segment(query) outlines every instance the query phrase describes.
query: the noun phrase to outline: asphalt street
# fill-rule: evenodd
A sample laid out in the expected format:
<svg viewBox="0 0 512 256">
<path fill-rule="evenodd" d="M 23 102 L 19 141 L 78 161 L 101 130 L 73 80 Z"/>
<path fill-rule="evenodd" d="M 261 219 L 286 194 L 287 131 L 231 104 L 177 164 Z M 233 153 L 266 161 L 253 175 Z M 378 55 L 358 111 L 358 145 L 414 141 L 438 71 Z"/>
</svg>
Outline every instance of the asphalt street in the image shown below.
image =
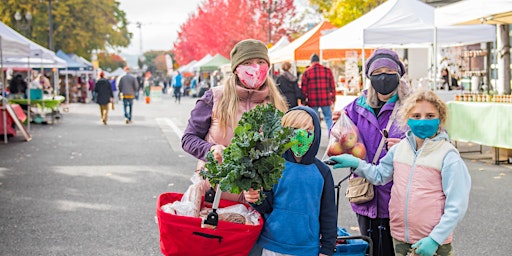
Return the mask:
<svg viewBox="0 0 512 256">
<path fill-rule="evenodd" d="M 103 125 L 100 120 L 98 106 L 94 103 L 68 105 L 68 112 L 63 112 L 63 118 L 54 124 L 31 124 L 30 129 L 32 140 L 26 143 L 21 133 L 11 138 L 7 144 L 0 143 L 0 255 L 6 256 L 33 255 L 160 255 L 158 226 L 155 222 L 156 200 L 159 194 L 170 191 L 183 193 L 191 183 L 190 178 L 195 168 L 196 160 L 181 149 L 180 138 L 196 99 L 185 96 L 178 105 L 169 95 L 164 95 L 161 100 L 153 100 L 149 105 L 141 100 L 134 103 L 133 124 L 125 124 L 121 102 L 110 113 L 108 125 Z M 469 211 L 454 232 L 454 244 L 456 255 L 510 255 L 512 248 L 509 237 L 512 232 L 511 210 L 512 168 L 510 164 L 494 165 L 486 146 L 483 153 L 462 153 L 472 177 L 472 187 Z M 355 216 L 343 195 L 346 186 L 344 182 L 341 188 L 342 196 L 339 208 L 339 225 L 346 228 L 353 234 L 358 234 Z M 321 159 L 326 149 L 327 135 L 324 127 L 324 139 L 318 155 Z M 347 173 L 343 170 L 334 170 L 333 175 L 336 182 Z M 476 147 L 466 143 L 458 143 L 460 150 L 464 151 Z"/>
</svg>

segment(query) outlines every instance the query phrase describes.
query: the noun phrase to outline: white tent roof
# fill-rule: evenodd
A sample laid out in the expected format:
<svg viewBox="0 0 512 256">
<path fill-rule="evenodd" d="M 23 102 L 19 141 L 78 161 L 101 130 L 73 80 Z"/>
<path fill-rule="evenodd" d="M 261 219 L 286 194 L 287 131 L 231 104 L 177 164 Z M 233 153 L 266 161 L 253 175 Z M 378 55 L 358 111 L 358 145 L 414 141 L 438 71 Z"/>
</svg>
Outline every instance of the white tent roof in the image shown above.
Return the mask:
<svg viewBox="0 0 512 256">
<path fill-rule="evenodd" d="M 284 36 L 270 48 L 268 50 L 268 54 L 270 55 L 282 48 L 289 44 L 290 42 L 286 36 Z"/>
<path fill-rule="evenodd" d="M 9 37 L 23 44 L 28 44 L 30 49 L 30 58 L 27 58 L 18 60 L 14 57 L 7 60 L 4 64 L 5 66 L 26 67 L 41 67 L 42 63 L 48 67 L 66 67 L 66 61 L 56 56 L 54 52 L 46 48 L 45 48 L 23 36 L 8 26 L 1 22 L 0 23 L 0 35 Z"/>
<path fill-rule="evenodd" d="M 2 58 L 11 57 L 29 56 L 30 52 L 30 50 L 29 45 L 18 41 L 15 39 L 6 35 L 1 35 L 0 33 L 0 50 Z"/>
<path fill-rule="evenodd" d="M 435 21 L 436 25 L 468 24 L 512 24 L 512 1 L 508 0 L 464 0 L 459 2 L 458 2 L 435 9 Z"/>
<path fill-rule="evenodd" d="M 200 67 L 201 66 L 209 61 L 214 57 L 209 54 L 208 54 L 202 58 L 202 59 L 198 61 L 190 67 L 189 66 L 189 71 L 190 71 L 194 72 L 199 71 Z"/>
<path fill-rule="evenodd" d="M 393 47 L 424 47 L 435 43 L 435 32 L 437 29 L 437 44 L 442 45 L 470 44 L 472 43 L 494 41 L 496 36 L 494 27 L 489 25 L 469 26 L 435 27 L 434 14 L 435 8 L 418 0 L 389 0 L 361 17 L 335 31 L 320 38 L 320 49 L 345 49 L 367 47 L 380 47 L 384 46 Z"/>
<path fill-rule="evenodd" d="M 187 72 L 192 72 L 192 71 L 191 67 L 197 63 L 197 60 L 194 60 L 185 65 L 180 67 L 177 71 L 182 72 L 180 73 Z"/>
<path fill-rule="evenodd" d="M 272 53 L 269 52 L 269 56 L 271 63 L 277 63 L 287 61 L 293 61 L 294 59 L 294 53 L 296 49 L 302 45 L 317 32 L 318 29 L 320 29 L 322 22 L 315 26 L 315 27 L 304 34 L 287 45 L 283 47 Z"/>
</svg>

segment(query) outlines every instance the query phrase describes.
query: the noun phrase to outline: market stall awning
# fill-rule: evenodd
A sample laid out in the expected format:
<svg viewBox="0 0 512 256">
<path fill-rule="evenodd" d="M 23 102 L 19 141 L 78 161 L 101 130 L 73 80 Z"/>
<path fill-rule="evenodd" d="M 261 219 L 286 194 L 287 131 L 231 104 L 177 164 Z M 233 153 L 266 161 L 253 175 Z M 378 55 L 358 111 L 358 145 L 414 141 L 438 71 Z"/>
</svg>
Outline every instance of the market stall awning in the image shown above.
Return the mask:
<svg viewBox="0 0 512 256">
<path fill-rule="evenodd" d="M 218 70 L 221 66 L 225 64 L 230 63 L 230 60 L 219 54 L 216 54 L 215 56 L 205 63 L 199 67 L 199 70 L 202 72 L 208 72 Z"/>
<path fill-rule="evenodd" d="M 512 1 L 508 0 L 464 0 L 435 9 L 435 21 L 436 25 L 470 24 L 512 24 Z"/>
<path fill-rule="evenodd" d="M 278 63 L 286 61 L 295 62 L 300 62 L 309 64 L 311 56 L 315 53 L 319 55 L 322 60 L 337 59 L 344 59 L 346 54 L 346 49 L 331 49 L 320 51 L 320 37 L 336 29 L 336 27 L 327 21 L 323 21 L 312 29 L 282 48 L 270 54 L 269 55 L 272 63 Z M 356 48 L 359 52 L 361 51 L 357 46 Z"/>
</svg>

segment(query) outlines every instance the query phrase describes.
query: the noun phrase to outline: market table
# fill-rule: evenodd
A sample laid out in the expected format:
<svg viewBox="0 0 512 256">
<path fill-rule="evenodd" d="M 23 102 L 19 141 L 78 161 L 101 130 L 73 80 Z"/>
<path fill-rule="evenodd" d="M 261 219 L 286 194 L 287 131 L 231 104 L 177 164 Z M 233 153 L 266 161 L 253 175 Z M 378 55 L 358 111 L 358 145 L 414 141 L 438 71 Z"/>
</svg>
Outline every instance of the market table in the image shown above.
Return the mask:
<svg viewBox="0 0 512 256">
<path fill-rule="evenodd" d="M 467 102 L 451 101 L 447 102 L 448 108 L 448 119 L 446 124 L 446 128 L 451 139 L 457 141 L 472 142 L 497 148 L 501 148 L 512 149 L 512 104 L 508 103 L 474 102 Z"/>
<path fill-rule="evenodd" d="M 30 105 L 35 105 L 40 108 L 48 108 L 52 110 L 57 110 L 60 105 L 65 99 L 64 97 L 59 95 L 57 96 L 45 96 L 47 95 L 43 96 L 43 99 L 31 99 L 30 101 Z M 28 105 L 30 100 L 26 99 L 9 99 L 9 103 L 14 103 L 22 105 Z"/>
<path fill-rule="evenodd" d="M 30 105 L 36 107 L 44 117 L 44 112 L 45 114 L 48 109 L 51 115 L 52 119 L 52 124 L 55 120 L 56 115 L 60 113 L 59 108 L 60 104 L 65 100 L 65 97 L 59 95 L 55 96 L 50 96 L 44 95 L 42 99 L 31 99 L 30 101 Z M 27 99 L 9 99 L 9 102 L 12 103 L 23 105 L 29 105 L 29 100 Z"/>
</svg>

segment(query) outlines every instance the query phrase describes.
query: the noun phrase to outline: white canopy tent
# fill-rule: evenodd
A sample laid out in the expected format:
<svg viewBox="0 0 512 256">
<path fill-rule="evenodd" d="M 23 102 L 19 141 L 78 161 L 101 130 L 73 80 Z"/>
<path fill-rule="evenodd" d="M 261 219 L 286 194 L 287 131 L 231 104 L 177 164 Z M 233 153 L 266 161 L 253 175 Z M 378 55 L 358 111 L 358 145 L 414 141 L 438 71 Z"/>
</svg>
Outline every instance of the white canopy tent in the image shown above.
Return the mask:
<svg viewBox="0 0 512 256">
<path fill-rule="evenodd" d="M 67 66 L 66 61 L 56 56 L 55 52 L 43 47 L 36 43 L 28 39 L 17 32 L 8 26 L 1 22 L 0 23 L 0 35 L 8 36 L 12 38 L 21 43 L 29 45 L 30 49 L 30 56 L 20 56 L 14 56 L 4 60 L 4 66 L 13 67 L 23 67 L 27 68 L 50 67 L 63 68 Z"/>
<path fill-rule="evenodd" d="M 333 49 L 368 48 L 387 47 L 414 48 L 418 47 L 425 48 L 433 48 L 433 55 L 432 62 L 434 66 L 432 70 L 433 77 L 437 74 L 437 55 L 436 51 L 438 46 L 443 46 L 469 44 L 484 42 L 488 42 L 496 40 L 495 28 L 490 25 L 466 26 L 435 26 L 435 8 L 418 0 L 389 0 L 356 20 L 335 31 L 320 38 L 320 49 L 323 50 Z M 363 62 L 365 57 L 363 54 Z"/>
<path fill-rule="evenodd" d="M 205 55 L 205 56 L 190 67 L 190 71 L 194 72 L 198 72 L 199 71 L 201 66 L 209 61 L 213 58 L 213 56 L 209 54 Z"/>
<path fill-rule="evenodd" d="M 435 9 L 435 23 L 437 26 L 458 24 L 512 24 L 512 1 L 508 0 L 464 0 Z"/>
<path fill-rule="evenodd" d="M 275 52 L 289 44 L 290 44 L 290 42 L 286 36 L 284 36 L 270 48 L 268 50 L 268 54 L 271 55 Z"/>
<path fill-rule="evenodd" d="M 17 41 L 16 39 L 12 38 L 7 35 L 0 34 L 0 70 L 2 73 L 2 82 L 3 86 L 2 91 L 2 95 L 6 95 L 4 93 L 7 87 L 5 77 L 3 73 L 3 67 L 4 69 L 3 63 L 5 58 L 16 57 L 29 56 L 30 52 L 29 45 L 22 42 Z M 2 111 L 3 119 L 3 125 L 4 143 L 7 143 L 7 115 L 6 111 Z M 2 105 L 5 106 L 9 103 L 6 98 L 2 96 Z"/>
<path fill-rule="evenodd" d="M 486 42 L 495 40 L 494 27 L 489 25 L 471 26 L 449 26 L 435 27 L 435 8 L 418 0 L 389 0 L 366 14 L 339 29 L 320 38 L 320 49 L 324 50 L 329 49 L 345 49 L 367 47 L 424 47 L 436 43 L 440 45 L 446 45 L 467 44 L 481 42 Z M 437 31 L 437 42 L 434 38 Z"/>
</svg>

